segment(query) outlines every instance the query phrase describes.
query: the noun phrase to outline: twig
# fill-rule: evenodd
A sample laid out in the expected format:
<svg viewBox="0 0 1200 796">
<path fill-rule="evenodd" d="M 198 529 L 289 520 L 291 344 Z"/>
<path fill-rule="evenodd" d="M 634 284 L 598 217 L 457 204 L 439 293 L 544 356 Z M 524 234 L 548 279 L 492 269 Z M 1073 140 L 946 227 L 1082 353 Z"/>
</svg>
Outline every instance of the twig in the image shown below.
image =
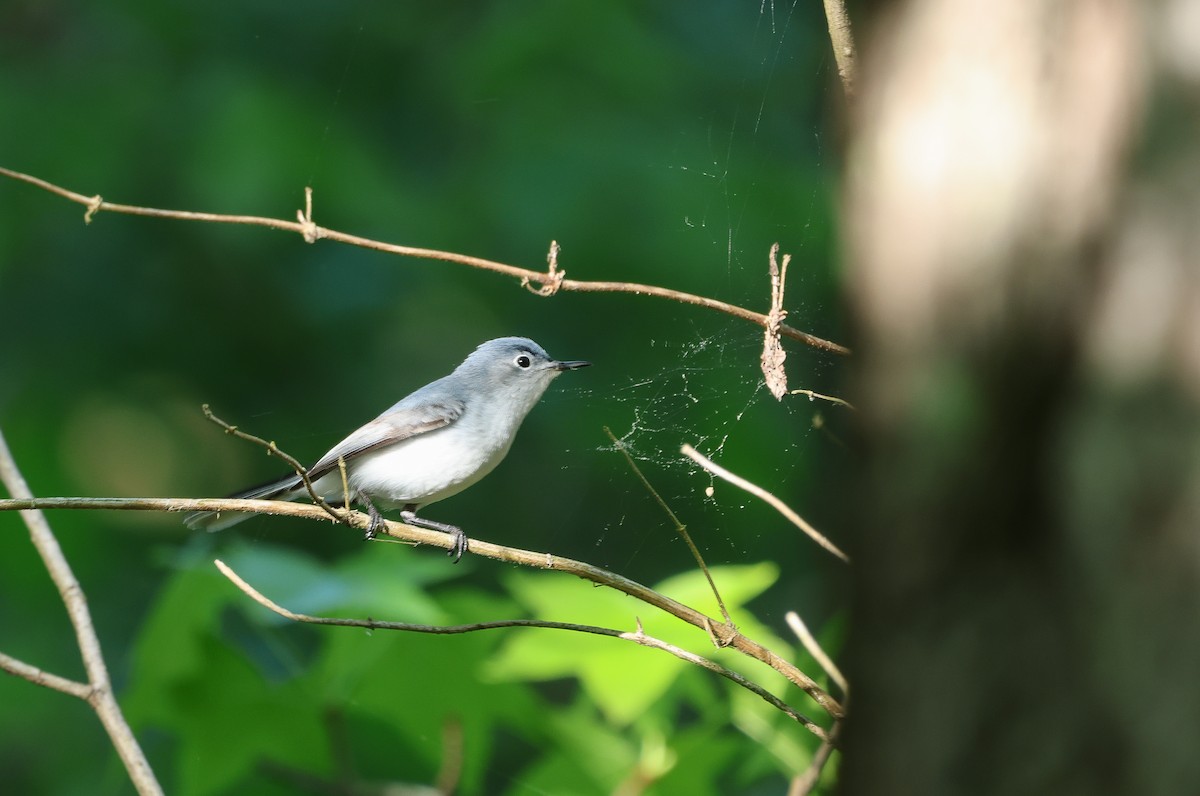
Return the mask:
<svg viewBox="0 0 1200 796">
<path fill-rule="evenodd" d="M 809 397 L 810 402 L 816 399 L 820 399 L 855 410 L 853 405 L 843 399 L 819 393 L 809 389 L 797 389 L 792 391 L 788 394 L 797 395 L 805 395 Z"/>
<path fill-rule="evenodd" d="M 563 278 L 564 272 L 556 268 L 542 272 L 457 253 L 391 244 L 318 226 L 311 220 L 311 193 L 306 190 L 306 211 L 301 211 L 298 221 L 246 215 L 233 215 L 159 209 L 107 202 L 100 195 L 86 196 L 30 175 L 0 167 L 0 175 L 32 185 L 87 207 L 84 221 L 89 223 L 95 214 L 101 211 L 190 221 L 258 226 L 298 233 L 309 243 L 324 239 L 397 255 L 451 262 L 498 273 L 519 279 L 524 286 L 541 285 L 534 292 L 540 295 L 551 295 L 559 290 L 579 292 L 615 292 L 658 297 L 715 310 L 765 327 L 768 316 L 717 300 L 667 288 L 628 282 L 571 280 Z M 844 346 L 782 324 L 780 334 L 816 348 L 847 356 L 851 351 Z"/>
<path fill-rule="evenodd" d="M 805 648 L 809 653 L 840 688 L 844 696 L 849 697 L 849 684 L 839 668 L 825 652 L 796 611 L 789 611 L 785 616 L 786 620 Z"/>
<path fill-rule="evenodd" d="M 823 770 L 837 744 L 837 740 L 840 729 L 840 724 L 836 724 L 814 754 L 809 766 L 804 772 L 793 779 L 786 796 L 807 796 L 816 786 Z"/>
<path fill-rule="evenodd" d="M 846 12 L 844 0 L 824 0 L 824 4 L 828 28 L 838 70 L 847 99 L 854 98 L 857 76 L 857 56 L 849 18 Z"/>
<path fill-rule="evenodd" d="M 72 680 L 50 673 L 0 652 L 0 669 L 9 673 L 27 680 L 37 685 L 43 686 L 87 701 L 91 699 L 93 688 L 88 684 Z"/>
<path fill-rule="evenodd" d="M 769 273 L 771 289 L 771 300 L 764 333 L 764 345 L 760 360 L 761 367 L 768 390 L 779 401 L 787 392 L 787 379 L 785 365 L 786 353 L 780 341 L 780 328 L 787 312 L 783 307 L 787 268 L 791 259 L 790 254 L 784 254 L 781 266 L 777 261 L 780 244 L 774 243 L 769 251 Z"/>
<path fill-rule="evenodd" d="M 636 633 L 595 626 L 535 619 L 516 619 L 443 626 L 361 619 L 318 617 L 294 612 L 279 605 L 258 591 L 220 559 L 213 562 L 223 575 L 252 599 L 269 610 L 292 621 L 313 624 L 364 628 L 371 630 L 390 630 L 445 635 L 450 635 L 502 628 L 527 627 L 564 630 L 618 638 L 667 652 L 680 659 L 709 670 L 753 692 L 824 740 L 828 737 L 824 729 L 752 681 L 706 658 L 645 634 L 639 619 Z"/>
<path fill-rule="evenodd" d="M 162 790 L 116 701 L 98 637 L 93 626 L 85 595 L 42 512 L 32 507 L 20 512 L 30 532 L 30 537 L 63 601 L 74 630 L 88 680 L 86 692 L 78 688 L 80 684 L 50 675 L 30 680 L 85 699 L 100 719 L 139 794 L 162 794 Z M 0 432 L 0 478 L 11 495 L 19 500 L 31 500 L 32 494 L 18 468 L 4 438 Z M 34 667 L 19 666 L 5 669 L 21 676 L 41 672 Z"/>
<path fill-rule="evenodd" d="M 751 493 L 771 505 L 821 546 L 849 564 L 850 558 L 828 539 L 809 524 L 782 501 L 771 493 L 717 465 L 694 449 L 691 445 L 686 444 L 680 449 L 682 453 L 710 472 Z"/>
<path fill-rule="evenodd" d="M 349 485 L 347 468 L 344 456 L 339 455 L 337 462 L 342 488 L 343 502 L 343 506 L 350 507 L 352 498 Z"/>
<path fill-rule="evenodd" d="M 617 449 L 624 457 L 631 469 L 654 499 L 668 516 L 678 532 L 689 548 L 706 579 L 715 598 L 722 615 L 731 629 L 735 626 L 708 568 L 699 550 L 691 538 L 686 528 L 639 468 L 623 442 L 617 438 L 606 425 L 603 430 Z"/>
<path fill-rule="evenodd" d="M 275 443 L 240 430 L 237 426 L 231 425 L 213 414 L 208 404 L 202 404 L 202 411 L 206 418 L 224 429 L 226 433 L 266 448 L 268 455 L 277 456 L 290 466 L 300 478 L 310 498 L 337 522 L 346 522 L 346 517 L 331 507 L 315 490 L 309 477 L 307 469 L 296 459 L 278 447 Z M 346 490 L 344 466 L 339 459 L 339 463 L 343 468 L 343 486 Z M 349 500 L 345 505 L 349 506 Z"/>
<path fill-rule="evenodd" d="M 704 614 L 623 576 L 586 563 L 545 553 L 502 546 L 472 538 L 471 551 L 476 555 L 535 568 L 561 571 L 603 586 L 608 586 L 664 611 L 700 629 L 720 631 L 722 645 L 730 646 L 776 670 L 808 695 L 834 718 L 841 718 L 845 711 L 839 702 L 793 664 L 740 632 L 716 622 Z M 225 498 L 102 498 L 61 497 L 0 500 L 0 511 L 33 509 L 118 510 L 165 511 L 169 512 L 230 511 L 291 516 L 327 521 L 328 515 L 319 507 L 303 503 Z M 403 541 L 451 549 L 456 542 L 450 534 L 386 520 L 378 532 Z M 370 519 L 365 513 L 355 511 L 349 514 L 345 524 L 364 531 L 370 524 Z"/>
</svg>

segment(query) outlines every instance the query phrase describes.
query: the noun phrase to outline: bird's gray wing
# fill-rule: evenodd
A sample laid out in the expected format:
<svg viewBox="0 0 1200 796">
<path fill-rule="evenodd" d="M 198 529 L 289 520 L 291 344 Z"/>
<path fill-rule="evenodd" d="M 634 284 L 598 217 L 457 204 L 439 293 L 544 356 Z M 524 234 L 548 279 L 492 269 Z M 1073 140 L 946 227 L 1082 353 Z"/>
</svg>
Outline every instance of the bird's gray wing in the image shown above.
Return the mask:
<svg viewBox="0 0 1200 796">
<path fill-rule="evenodd" d="M 452 399 L 443 399 L 434 401 L 425 401 L 415 406 L 405 406 L 403 402 L 355 431 L 324 455 L 308 472 L 309 478 L 314 481 L 324 475 L 337 469 L 339 458 L 349 464 L 355 457 L 449 425 L 461 416 L 465 408 L 464 401 Z"/>
</svg>

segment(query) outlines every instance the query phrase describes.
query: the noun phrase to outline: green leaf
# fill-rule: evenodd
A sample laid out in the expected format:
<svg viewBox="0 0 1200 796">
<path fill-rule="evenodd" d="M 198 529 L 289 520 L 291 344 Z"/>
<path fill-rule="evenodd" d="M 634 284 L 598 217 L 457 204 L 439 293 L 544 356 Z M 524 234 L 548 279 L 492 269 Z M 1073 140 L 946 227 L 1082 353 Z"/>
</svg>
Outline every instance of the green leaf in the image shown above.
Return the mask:
<svg viewBox="0 0 1200 796">
<path fill-rule="evenodd" d="M 673 796 L 677 794 L 688 794 L 692 796 L 721 796 L 730 792 L 728 782 L 722 782 L 722 774 L 727 771 L 737 755 L 746 753 L 744 739 L 722 727 L 697 727 L 680 730 L 671 736 L 671 745 L 676 758 L 675 764 L 650 786 L 646 791 L 647 796 Z"/>
<path fill-rule="evenodd" d="M 323 704 L 345 708 L 346 712 L 375 718 L 396 733 L 405 756 L 418 760 L 425 769 L 436 771 L 443 752 L 440 729 L 448 719 L 461 722 L 465 738 L 470 738 L 471 754 L 464 759 L 463 791 L 476 793 L 488 771 L 490 751 L 497 738 L 516 730 L 537 746 L 550 742 L 544 728 L 545 708 L 524 684 L 487 682 L 478 672 L 510 630 L 473 632 L 459 635 L 432 635 L 413 632 L 324 627 L 322 655 L 305 682 L 311 700 L 316 694 Z M 515 605 L 489 594 L 461 588 L 439 594 L 440 619 L 446 624 L 513 616 Z"/>
<path fill-rule="evenodd" d="M 133 667 L 132 686 L 125 702 L 131 720 L 169 732 L 180 744 L 174 792 L 202 796 L 224 792 L 265 758 L 319 769 L 327 764 L 317 705 L 290 685 L 274 685 L 266 681 L 261 670 L 225 639 L 220 615 L 232 604 L 249 600 L 211 566 L 176 573 L 157 602 L 137 641 Z"/>
<path fill-rule="evenodd" d="M 601 719 L 594 707 L 584 700 L 567 707 L 545 712 L 543 719 L 552 742 L 543 746 L 545 752 L 536 764 L 523 771 L 517 782 L 509 792 L 513 794 L 548 793 L 565 796 L 596 796 L 613 793 L 622 780 L 632 771 L 638 759 L 638 748 L 625 733 L 618 732 Z"/>
<path fill-rule="evenodd" d="M 328 744 L 320 713 L 320 703 L 310 699 L 303 689 L 290 685 L 276 688 L 264 682 L 240 655 L 214 640 L 205 647 L 205 676 L 185 683 L 165 697 L 171 716 L 170 723 L 180 740 L 178 793 L 188 796 L 206 796 L 223 793 L 234 783 L 250 775 L 264 761 L 286 764 L 307 772 L 329 773 Z"/>
<path fill-rule="evenodd" d="M 126 702 L 126 711 L 145 720 L 158 720 L 168 713 L 158 696 L 183 681 L 204 676 L 204 647 L 206 640 L 215 634 L 221 607 L 242 595 L 213 569 L 198 569 L 179 572 L 167 585 L 164 591 L 155 602 L 134 646 L 131 683 Z"/>
<path fill-rule="evenodd" d="M 484 673 L 497 680 L 543 680 L 569 676 L 576 677 L 610 720 L 627 725 L 654 704 L 689 665 L 666 652 L 643 647 L 626 640 L 561 631 L 532 629 L 511 634 L 498 655 L 489 661 Z M 687 645 L 704 656 L 715 652 L 705 633 L 615 590 L 595 588 L 577 579 L 549 577 L 544 573 L 517 573 L 506 580 L 511 592 L 539 619 L 566 621 L 635 632 L 639 616 L 647 634 L 680 646 Z M 742 605 L 769 587 L 779 575 L 775 564 L 717 567 L 712 572 L 730 611 L 736 615 Z M 686 604 L 716 603 L 702 574 L 694 571 L 666 579 L 655 589 Z"/>
</svg>

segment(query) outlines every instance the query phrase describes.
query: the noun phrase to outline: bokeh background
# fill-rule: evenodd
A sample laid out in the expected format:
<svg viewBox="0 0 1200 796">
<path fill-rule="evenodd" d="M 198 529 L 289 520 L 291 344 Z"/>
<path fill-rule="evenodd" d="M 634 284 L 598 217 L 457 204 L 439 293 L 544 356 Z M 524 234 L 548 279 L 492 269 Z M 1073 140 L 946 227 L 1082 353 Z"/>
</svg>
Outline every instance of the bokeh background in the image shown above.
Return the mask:
<svg viewBox="0 0 1200 796">
<path fill-rule="evenodd" d="M 542 268 L 551 239 L 563 246 L 559 262 L 572 279 L 627 280 L 671 287 L 766 311 L 770 244 L 793 255 L 786 301 L 791 325 L 841 340 L 831 246 L 841 98 L 819 4 L 558 2 L 464 4 L 267 2 L 210 4 L 15 2 L 0 9 L 0 164 L 115 203 L 292 218 L 312 185 L 317 224 L 373 238 Z M 761 329 L 706 310 L 628 294 L 533 296 L 510 279 L 453 264 L 405 259 L 269 230 L 100 214 L 85 226 L 82 207 L 19 182 L 0 179 L 0 425 L 36 495 L 218 496 L 281 473 L 279 463 L 204 421 L 200 405 L 308 460 L 412 389 L 445 373 L 482 340 L 511 333 L 531 336 L 560 358 L 590 358 L 596 367 L 562 377 L 526 423 L 508 460 L 482 484 L 425 512 L 482 539 L 586 560 L 649 584 L 675 577 L 673 588 L 715 614 L 683 543 L 603 433 L 606 426 L 625 442 L 721 574 L 743 625 L 818 676 L 785 628 L 784 611 L 798 609 L 833 648 L 843 632 L 837 563 L 754 499 L 710 478 L 677 455 L 684 441 L 781 496 L 837 540 L 842 448 L 837 408 L 796 398 L 778 404 L 760 384 Z M 259 517 L 224 535 L 192 535 L 174 515 L 59 511 L 49 517 L 87 595 L 122 703 L 164 786 L 173 793 L 289 793 L 369 781 L 432 785 L 460 746 L 460 793 L 614 793 L 778 793 L 811 756 L 816 739 L 754 699 L 649 650 L 613 653 L 613 642 L 535 631 L 434 639 L 282 625 L 234 590 L 211 566 L 221 556 L 285 606 L 315 613 L 446 623 L 531 615 L 629 626 L 648 609 L 578 582 L 469 559 L 452 568 L 438 551 L 374 543 L 328 525 Z M 0 765 L 7 793 L 127 793 L 129 785 L 94 715 L 79 701 L 10 677 L 0 678 Z M 0 514 L 0 650 L 53 672 L 82 678 L 76 646 L 59 600 L 16 514 Z M 792 387 L 839 393 L 840 361 L 787 341 Z M 808 713 L 818 710 L 770 670 L 724 658 Z M 708 640 L 668 624 L 661 632 L 709 655 Z"/>
</svg>

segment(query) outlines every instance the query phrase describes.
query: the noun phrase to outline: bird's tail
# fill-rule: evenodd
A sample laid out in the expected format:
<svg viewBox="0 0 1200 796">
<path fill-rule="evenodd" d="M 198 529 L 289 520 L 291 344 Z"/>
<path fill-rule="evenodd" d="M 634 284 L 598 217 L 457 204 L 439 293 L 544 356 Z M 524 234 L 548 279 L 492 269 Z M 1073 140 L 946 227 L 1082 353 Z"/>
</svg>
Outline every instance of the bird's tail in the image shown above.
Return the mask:
<svg viewBox="0 0 1200 796">
<path fill-rule="evenodd" d="M 304 492 L 300 476 L 293 475 L 228 496 L 234 499 L 293 500 Z M 222 530 L 249 518 L 253 514 L 245 512 L 228 512 L 203 511 L 190 514 L 183 521 L 191 529 L 203 529 L 213 532 Z"/>
</svg>

